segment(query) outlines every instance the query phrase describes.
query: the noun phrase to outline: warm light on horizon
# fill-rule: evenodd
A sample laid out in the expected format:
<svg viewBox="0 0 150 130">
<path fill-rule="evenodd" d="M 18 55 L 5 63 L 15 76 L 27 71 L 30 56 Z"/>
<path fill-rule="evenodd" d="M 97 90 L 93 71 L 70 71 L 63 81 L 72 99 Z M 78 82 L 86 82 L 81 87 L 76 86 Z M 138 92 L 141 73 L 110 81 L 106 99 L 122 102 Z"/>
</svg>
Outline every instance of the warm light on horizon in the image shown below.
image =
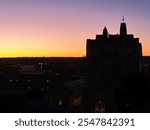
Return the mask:
<svg viewBox="0 0 150 130">
<path fill-rule="evenodd" d="M 149 24 L 150 19 L 149 14 L 149 1 L 140 3 L 139 1 L 133 2 L 129 0 L 123 1 L 118 1 L 114 0 L 114 3 L 110 0 L 104 1 L 102 2 L 97 0 L 85 1 L 78 0 L 74 1 L 62 0 L 40 1 L 32 0 L 29 1 L 23 0 L 22 1 L 18 0 L 14 1 L 10 0 L 2 0 L 0 6 L 0 18 L 1 16 L 0 25 L 0 57 L 81 57 L 85 56 L 86 52 L 86 39 L 95 39 L 95 34 L 101 34 L 104 27 L 106 26 L 110 34 L 115 34 L 119 33 L 119 28 L 123 14 L 125 17 L 125 21 L 127 24 L 128 33 L 134 34 L 134 36 L 139 38 L 143 48 L 143 55 L 150 55 L 150 36 L 150 28 Z"/>
</svg>

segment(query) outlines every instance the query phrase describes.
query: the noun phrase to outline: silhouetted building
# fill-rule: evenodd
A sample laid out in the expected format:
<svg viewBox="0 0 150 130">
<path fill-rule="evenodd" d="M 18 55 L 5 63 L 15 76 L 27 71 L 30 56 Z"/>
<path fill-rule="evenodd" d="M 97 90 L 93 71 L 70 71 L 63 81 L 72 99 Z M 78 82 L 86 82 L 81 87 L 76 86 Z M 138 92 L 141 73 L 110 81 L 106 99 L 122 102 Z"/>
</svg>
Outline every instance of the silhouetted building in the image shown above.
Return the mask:
<svg viewBox="0 0 150 130">
<path fill-rule="evenodd" d="M 133 75 L 133 74 L 141 72 L 142 52 L 142 47 L 140 42 L 139 44 L 139 38 L 134 38 L 134 34 L 127 34 L 126 22 L 125 24 L 124 22 L 124 18 L 123 21 L 120 26 L 120 34 L 113 35 L 109 34 L 106 27 L 104 28 L 103 33 L 102 35 L 96 35 L 96 39 L 87 39 L 86 53 L 87 63 L 87 78 L 89 82 L 101 81 L 108 80 L 116 80 L 121 79 L 125 77 Z"/>
</svg>

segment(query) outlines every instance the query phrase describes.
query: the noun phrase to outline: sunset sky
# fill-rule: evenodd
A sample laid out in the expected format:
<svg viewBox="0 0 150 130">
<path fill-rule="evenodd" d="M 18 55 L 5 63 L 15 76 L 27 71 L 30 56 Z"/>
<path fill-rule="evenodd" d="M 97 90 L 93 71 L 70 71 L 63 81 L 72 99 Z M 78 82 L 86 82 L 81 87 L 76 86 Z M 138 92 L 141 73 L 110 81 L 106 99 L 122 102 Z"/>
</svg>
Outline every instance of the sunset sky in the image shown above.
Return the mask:
<svg viewBox="0 0 150 130">
<path fill-rule="evenodd" d="M 96 34 L 101 34 L 104 27 L 106 26 L 110 34 L 115 34 L 119 33 L 119 29 L 122 17 L 124 15 L 127 28 L 129 34 L 134 34 L 135 37 L 139 37 L 143 47 L 143 55 L 150 55 L 150 0 L 0 0 L 0 57 L 35 57 L 68 56 L 68 57 L 77 56 L 75 57 L 85 56 L 86 39 L 94 39 Z"/>
</svg>

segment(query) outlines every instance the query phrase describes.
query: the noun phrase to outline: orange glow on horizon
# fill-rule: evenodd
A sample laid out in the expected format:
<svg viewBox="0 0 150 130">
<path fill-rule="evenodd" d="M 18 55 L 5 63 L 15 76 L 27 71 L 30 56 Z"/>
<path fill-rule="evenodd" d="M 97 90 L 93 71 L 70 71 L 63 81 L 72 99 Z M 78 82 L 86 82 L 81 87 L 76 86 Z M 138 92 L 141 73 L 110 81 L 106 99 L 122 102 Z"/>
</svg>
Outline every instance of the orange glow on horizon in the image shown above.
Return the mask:
<svg viewBox="0 0 150 130">
<path fill-rule="evenodd" d="M 128 33 L 134 34 L 134 36 L 139 38 L 142 44 L 143 51 L 143 55 L 150 55 L 150 40 L 149 33 L 150 35 L 149 22 L 149 4 L 142 4 L 138 1 L 134 2 L 122 2 L 118 4 L 109 0 L 109 2 L 94 1 L 88 1 L 90 2 L 75 0 L 77 1 L 62 2 L 62 0 L 54 1 L 35 1 L 37 0 L 29 1 L 24 0 L 18 2 L 10 0 L 3 0 L 0 5 L 0 18 L 1 16 L 0 25 L 0 57 L 80 57 L 85 56 L 86 52 L 86 39 L 95 39 L 95 34 L 102 34 L 103 28 L 106 26 L 110 34 L 115 34 L 119 33 L 119 28 L 122 14 L 126 15 L 125 20 L 127 27 Z M 135 5 L 141 9 L 135 8 Z M 140 7 L 143 6 L 143 8 Z"/>
<path fill-rule="evenodd" d="M 15 47 L 13 43 L 12 45 L 14 46 L 8 46 L 6 49 L 5 46 L 3 46 L 1 47 L 0 58 L 23 57 L 81 57 L 85 56 L 85 50 L 83 46 L 74 46 L 73 48 L 69 47 L 56 46 L 52 46 L 48 45 L 46 47 L 42 47 L 37 45 L 36 47 L 32 46 L 28 47 L 29 46 L 18 46 L 17 44 Z"/>
</svg>

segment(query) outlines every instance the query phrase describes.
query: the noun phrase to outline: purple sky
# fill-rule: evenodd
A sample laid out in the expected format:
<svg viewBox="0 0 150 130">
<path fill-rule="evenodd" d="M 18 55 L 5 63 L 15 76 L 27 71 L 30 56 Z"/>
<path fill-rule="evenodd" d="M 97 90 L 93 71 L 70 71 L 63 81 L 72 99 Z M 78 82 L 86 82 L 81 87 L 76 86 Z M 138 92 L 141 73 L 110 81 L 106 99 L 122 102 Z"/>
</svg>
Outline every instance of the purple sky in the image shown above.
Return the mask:
<svg viewBox="0 0 150 130">
<path fill-rule="evenodd" d="M 123 14 L 125 17 L 125 22 L 127 23 L 128 33 L 134 34 L 136 38 L 139 37 L 143 47 L 143 55 L 150 55 L 150 14 L 149 16 L 150 8 L 150 0 L 0 0 L 0 57 L 8 57 L 37 56 L 85 56 L 86 39 L 90 38 L 94 39 L 96 34 L 101 34 L 105 25 L 108 29 L 109 33 L 115 34 L 119 32 L 119 28 Z"/>
</svg>

